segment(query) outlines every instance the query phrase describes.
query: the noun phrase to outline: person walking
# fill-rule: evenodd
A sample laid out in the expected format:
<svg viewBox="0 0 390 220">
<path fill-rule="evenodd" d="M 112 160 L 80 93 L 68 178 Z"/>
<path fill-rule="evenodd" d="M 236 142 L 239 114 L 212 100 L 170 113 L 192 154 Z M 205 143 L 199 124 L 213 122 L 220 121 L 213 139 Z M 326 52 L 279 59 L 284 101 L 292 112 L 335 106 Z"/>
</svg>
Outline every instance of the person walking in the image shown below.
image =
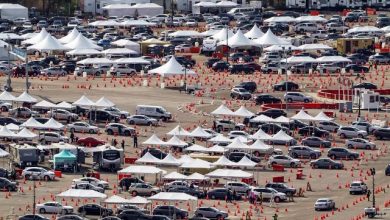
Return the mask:
<svg viewBox="0 0 390 220">
<path fill-rule="evenodd" d="M 123 138 L 121 142 L 121 146 L 124 152 L 125 149 L 125 140 Z"/>
<path fill-rule="evenodd" d="M 367 192 L 367 198 L 369 202 L 370 200 L 371 191 L 369 189 Z"/>
<path fill-rule="evenodd" d="M 74 141 L 74 137 L 75 137 L 73 130 L 71 130 L 70 135 L 71 143 L 75 142 Z"/>
<path fill-rule="evenodd" d="M 133 137 L 133 146 L 134 148 L 138 148 L 138 138 L 136 133 Z"/>
<path fill-rule="evenodd" d="M 232 194 L 230 190 L 227 190 L 227 196 L 226 194 L 227 200 L 226 202 L 232 203 Z"/>
</svg>

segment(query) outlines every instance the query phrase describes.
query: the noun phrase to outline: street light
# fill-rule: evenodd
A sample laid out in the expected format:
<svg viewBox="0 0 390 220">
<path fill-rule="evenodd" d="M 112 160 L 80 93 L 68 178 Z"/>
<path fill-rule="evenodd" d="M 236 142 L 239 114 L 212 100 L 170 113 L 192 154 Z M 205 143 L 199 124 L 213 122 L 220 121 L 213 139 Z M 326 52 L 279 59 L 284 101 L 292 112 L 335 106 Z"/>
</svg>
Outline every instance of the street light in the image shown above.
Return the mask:
<svg viewBox="0 0 390 220">
<path fill-rule="evenodd" d="M 229 29 L 229 25 L 227 23 L 226 28 L 226 43 L 227 51 L 226 55 L 227 53 L 226 57 L 226 61 L 229 62 L 229 52 L 230 50 L 228 42 L 229 34 L 228 36 L 229 31 L 228 33 Z"/>
<path fill-rule="evenodd" d="M 12 92 L 13 88 L 12 90 L 11 81 L 11 74 L 12 70 L 11 72 L 10 60 L 10 56 L 11 46 L 12 46 L 10 41 L 10 37 L 8 34 L 8 43 L 7 41 L 8 45 L 7 47 L 8 55 L 8 74 L 5 87 L 4 86 L 4 90 L 9 91 L 7 92 Z"/>
<path fill-rule="evenodd" d="M 288 60 L 286 52 L 290 52 L 291 50 L 291 46 L 286 47 L 284 46 L 281 47 L 283 52 L 283 57 L 286 61 L 285 72 L 286 76 L 285 83 L 286 81 L 285 85 L 286 87 L 285 86 L 286 93 L 284 94 L 287 94 L 288 90 L 288 82 L 287 84 L 288 80 Z M 288 110 L 288 103 L 286 99 L 286 105 L 285 103 L 286 109 L 287 112 Z M 283 72 L 283 69 L 280 70 Z"/>
<path fill-rule="evenodd" d="M 187 93 L 187 68 L 189 68 L 189 65 L 184 65 L 184 70 L 183 68 L 184 72 L 184 85 L 185 93 Z"/>
<path fill-rule="evenodd" d="M 372 205 L 374 209 L 375 207 L 375 176 L 376 172 L 375 168 L 370 168 L 371 173 L 373 181 L 372 188 L 372 196 L 373 194 Z"/>
</svg>

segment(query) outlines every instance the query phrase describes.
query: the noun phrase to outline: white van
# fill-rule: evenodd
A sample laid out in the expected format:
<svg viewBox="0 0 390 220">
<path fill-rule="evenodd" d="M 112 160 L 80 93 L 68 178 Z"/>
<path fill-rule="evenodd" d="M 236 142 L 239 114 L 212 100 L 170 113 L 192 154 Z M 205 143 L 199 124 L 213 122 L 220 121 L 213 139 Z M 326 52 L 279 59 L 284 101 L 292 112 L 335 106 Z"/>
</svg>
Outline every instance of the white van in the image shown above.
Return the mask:
<svg viewBox="0 0 390 220">
<path fill-rule="evenodd" d="M 170 112 L 169 112 L 164 108 L 160 106 L 142 105 L 137 105 L 136 110 L 136 114 L 139 115 L 143 115 L 154 118 L 160 119 L 164 121 L 168 121 L 168 120 L 172 119 L 172 116 Z"/>
<path fill-rule="evenodd" d="M 206 39 L 202 41 L 204 42 L 203 43 L 201 49 L 201 53 L 203 54 L 212 53 L 216 50 L 217 46 L 217 41 L 213 39 Z"/>
<path fill-rule="evenodd" d="M 259 11 L 259 8 L 255 7 L 244 7 L 240 8 L 233 8 L 226 13 L 233 15 L 237 13 L 242 13 L 246 14 L 251 13 L 257 11 Z"/>
</svg>

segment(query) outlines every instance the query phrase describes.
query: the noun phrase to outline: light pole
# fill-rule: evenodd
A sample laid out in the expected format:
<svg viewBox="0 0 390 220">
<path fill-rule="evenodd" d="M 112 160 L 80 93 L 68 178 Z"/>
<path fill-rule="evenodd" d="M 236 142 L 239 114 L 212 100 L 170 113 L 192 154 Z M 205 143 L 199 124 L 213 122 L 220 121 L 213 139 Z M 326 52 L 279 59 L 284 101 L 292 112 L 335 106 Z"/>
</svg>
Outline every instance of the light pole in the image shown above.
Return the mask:
<svg viewBox="0 0 390 220">
<path fill-rule="evenodd" d="M 12 92 L 13 88 L 12 90 L 11 81 L 11 71 L 10 60 L 10 56 L 11 46 L 12 46 L 10 42 L 10 38 L 8 34 L 8 43 L 7 41 L 8 45 L 7 47 L 8 55 L 8 74 L 6 82 L 6 85 L 4 89 L 9 92 Z"/>
<path fill-rule="evenodd" d="M 187 92 L 187 67 L 189 66 L 185 65 L 184 66 L 184 88 L 186 94 Z"/>
<path fill-rule="evenodd" d="M 284 57 L 286 61 L 285 70 L 286 77 L 285 80 L 285 89 L 286 93 L 284 94 L 287 94 L 288 90 L 288 61 L 287 54 L 286 52 L 291 50 L 291 46 L 288 47 L 282 46 L 283 55 L 283 59 Z M 286 109 L 287 112 L 288 110 L 288 102 L 286 99 L 286 105 L 285 103 Z M 283 68 L 282 71 L 283 73 Z"/>
<path fill-rule="evenodd" d="M 375 201 L 376 203 L 375 198 L 375 176 L 376 172 L 375 168 L 372 168 L 370 169 L 371 173 L 373 182 L 372 187 L 372 197 L 373 195 L 372 204 L 373 208 L 375 208 Z"/>
<path fill-rule="evenodd" d="M 226 28 L 226 45 L 227 49 L 226 58 L 226 62 L 230 63 L 229 62 L 229 52 L 230 50 L 228 42 L 229 34 L 228 36 L 229 31 L 228 33 L 229 29 L 229 25 L 227 23 Z"/>
</svg>

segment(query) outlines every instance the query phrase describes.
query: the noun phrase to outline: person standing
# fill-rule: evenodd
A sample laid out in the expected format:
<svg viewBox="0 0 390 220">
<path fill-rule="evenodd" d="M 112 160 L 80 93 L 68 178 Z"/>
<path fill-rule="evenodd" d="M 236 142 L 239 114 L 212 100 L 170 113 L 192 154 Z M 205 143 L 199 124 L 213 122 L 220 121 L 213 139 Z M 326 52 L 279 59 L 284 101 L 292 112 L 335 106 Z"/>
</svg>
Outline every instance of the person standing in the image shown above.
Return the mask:
<svg viewBox="0 0 390 220">
<path fill-rule="evenodd" d="M 133 146 L 134 148 L 138 148 L 138 139 L 137 134 L 134 134 L 133 139 Z"/>
<path fill-rule="evenodd" d="M 370 200 L 371 191 L 369 189 L 367 192 L 367 198 L 369 202 Z"/>
<path fill-rule="evenodd" d="M 114 139 L 113 142 L 113 146 L 116 147 L 118 143 L 116 139 Z"/>
<path fill-rule="evenodd" d="M 123 138 L 121 142 L 121 146 L 124 152 L 125 149 L 125 140 Z"/>
<path fill-rule="evenodd" d="M 74 137 L 75 137 L 73 130 L 71 130 L 70 135 L 71 143 L 75 142 L 74 141 Z"/>
</svg>

